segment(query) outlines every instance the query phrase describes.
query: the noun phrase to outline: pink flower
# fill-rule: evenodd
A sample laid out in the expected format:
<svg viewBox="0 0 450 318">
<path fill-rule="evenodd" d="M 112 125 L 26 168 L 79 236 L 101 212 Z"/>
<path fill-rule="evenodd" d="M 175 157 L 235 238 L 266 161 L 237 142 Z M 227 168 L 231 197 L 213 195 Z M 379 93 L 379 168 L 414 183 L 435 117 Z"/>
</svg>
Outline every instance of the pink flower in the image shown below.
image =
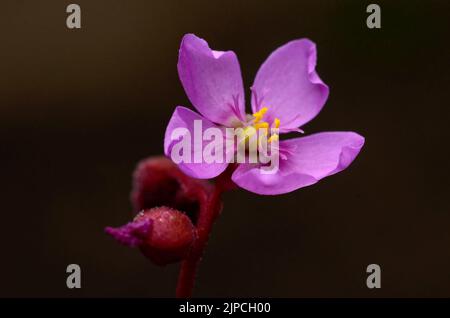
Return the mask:
<svg viewBox="0 0 450 318">
<path fill-rule="evenodd" d="M 314 118 L 320 111 L 326 102 L 329 91 L 328 87 L 319 77 L 315 70 L 316 62 L 316 48 L 314 43 L 307 39 L 294 40 L 275 50 L 262 65 L 257 74 L 251 89 L 252 93 L 251 103 L 252 115 L 247 115 L 245 111 L 244 91 L 240 68 L 236 54 L 231 51 L 215 51 L 210 49 L 207 42 L 192 34 L 188 34 L 183 37 L 179 53 L 178 68 L 179 76 L 187 95 L 199 114 L 181 106 L 176 108 L 167 127 L 164 144 L 165 153 L 168 157 L 177 140 L 171 140 L 172 132 L 178 128 L 185 128 L 190 132 L 194 132 L 194 120 L 202 120 L 202 130 L 212 127 L 222 129 L 226 127 L 267 127 L 278 128 L 280 134 L 294 131 L 301 132 L 300 127 Z M 364 138 L 355 132 L 324 132 L 302 137 L 279 141 L 280 162 L 278 171 L 273 174 L 261 174 L 260 169 L 261 163 L 240 163 L 232 175 L 232 180 L 240 187 L 259 194 L 270 195 L 286 193 L 315 183 L 321 179 L 341 171 L 348 167 L 358 154 L 364 143 Z M 195 178 L 205 179 L 214 178 L 223 172 L 228 166 L 228 162 L 218 163 L 192 163 L 182 162 L 178 165 L 183 172 Z"/>
</svg>

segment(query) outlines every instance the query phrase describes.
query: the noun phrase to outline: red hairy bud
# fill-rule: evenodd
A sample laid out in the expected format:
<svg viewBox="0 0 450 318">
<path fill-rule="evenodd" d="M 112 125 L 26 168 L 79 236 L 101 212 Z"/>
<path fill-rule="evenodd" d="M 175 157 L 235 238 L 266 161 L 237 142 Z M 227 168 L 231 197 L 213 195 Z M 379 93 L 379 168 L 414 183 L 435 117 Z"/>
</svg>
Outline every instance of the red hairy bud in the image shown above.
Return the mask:
<svg viewBox="0 0 450 318">
<path fill-rule="evenodd" d="M 200 206 L 206 202 L 210 193 L 211 188 L 210 184 L 205 181 L 192 178 L 186 175 L 169 159 L 165 157 L 151 157 L 140 162 L 137 167 L 133 175 L 133 188 L 131 194 L 131 200 L 135 212 L 160 206 L 167 206 L 183 212 L 189 216 L 195 225 L 199 212 Z"/>
<path fill-rule="evenodd" d="M 180 261 L 186 258 L 193 244 L 197 237 L 197 231 L 188 216 L 181 212 L 171 208 L 163 206 L 140 212 L 132 222 L 117 228 L 108 227 L 104 230 L 120 243 L 130 247 L 136 247 L 140 249 L 142 253 L 154 263 L 161 266 Z"/>
<path fill-rule="evenodd" d="M 117 228 L 108 227 L 104 230 L 119 242 L 130 247 L 136 247 L 155 264 L 164 265 L 180 261 L 186 258 L 197 238 L 198 232 L 196 225 L 200 210 L 208 206 L 212 190 L 211 184 L 205 181 L 192 178 L 186 175 L 169 159 L 165 157 L 154 157 L 141 161 L 138 165 L 133 175 L 133 188 L 131 194 L 131 200 L 135 212 L 142 211 L 135 216 L 134 221 Z"/>
<path fill-rule="evenodd" d="M 174 209 L 166 207 L 158 207 L 139 213 L 135 219 L 136 223 L 146 220 L 152 221 L 152 230 L 143 244 L 139 246 L 141 252 L 157 265 L 165 265 L 171 263 L 177 262 L 185 258 L 188 254 L 197 236 L 195 228 L 190 219 L 183 213 Z"/>
</svg>

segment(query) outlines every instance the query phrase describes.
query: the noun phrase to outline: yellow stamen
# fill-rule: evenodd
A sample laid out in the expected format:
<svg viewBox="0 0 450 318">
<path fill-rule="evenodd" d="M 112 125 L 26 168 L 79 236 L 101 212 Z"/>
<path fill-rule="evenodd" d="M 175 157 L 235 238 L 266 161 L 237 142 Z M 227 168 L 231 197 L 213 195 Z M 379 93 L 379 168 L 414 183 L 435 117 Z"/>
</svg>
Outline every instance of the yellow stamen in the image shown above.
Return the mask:
<svg viewBox="0 0 450 318">
<path fill-rule="evenodd" d="M 261 108 L 259 112 L 263 115 L 268 111 L 268 108 L 267 107 L 263 107 L 262 110 Z"/>
<path fill-rule="evenodd" d="M 258 122 L 257 124 L 256 122 L 254 126 L 257 131 L 260 128 L 268 129 L 269 128 L 269 124 L 266 122 Z"/>
<path fill-rule="evenodd" d="M 249 126 L 245 128 L 244 129 L 244 135 L 245 137 L 243 138 L 247 138 L 250 137 L 256 133 L 256 129 L 254 127 L 250 126 Z"/>
<path fill-rule="evenodd" d="M 273 126 L 274 124 L 274 128 L 279 128 L 280 124 L 280 120 L 277 118 L 275 118 L 274 121 Z"/>
<path fill-rule="evenodd" d="M 263 132 L 265 136 L 267 136 L 269 132 L 269 124 L 266 122 L 260 122 L 255 124 L 254 123 L 254 127 L 259 133 L 261 128 L 262 130 L 263 128 Z"/>
<path fill-rule="evenodd" d="M 275 134 L 273 135 L 268 139 L 268 143 L 270 143 L 274 141 L 278 141 L 279 139 L 279 135 Z"/>
<path fill-rule="evenodd" d="M 266 113 L 268 109 L 267 107 L 264 107 L 257 112 L 253 113 L 254 118 L 255 116 L 254 123 L 258 123 L 263 117 L 265 113 Z"/>
<path fill-rule="evenodd" d="M 260 141 L 269 135 L 270 127 L 277 129 L 280 127 L 280 118 L 274 118 L 271 126 L 269 123 L 262 120 L 265 114 L 267 113 L 268 109 L 267 107 L 263 107 L 258 111 L 252 114 L 254 118 L 253 122 L 250 123 L 251 126 L 246 127 L 244 130 L 245 136 L 243 141 L 247 140 L 257 132 L 261 129 L 263 129 L 263 134 L 259 136 L 258 140 Z M 274 133 L 269 138 L 267 141 L 269 143 L 279 140 L 279 135 Z M 250 134 L 249 131 L 252 127 L 253 129 Z"/>
</svg>

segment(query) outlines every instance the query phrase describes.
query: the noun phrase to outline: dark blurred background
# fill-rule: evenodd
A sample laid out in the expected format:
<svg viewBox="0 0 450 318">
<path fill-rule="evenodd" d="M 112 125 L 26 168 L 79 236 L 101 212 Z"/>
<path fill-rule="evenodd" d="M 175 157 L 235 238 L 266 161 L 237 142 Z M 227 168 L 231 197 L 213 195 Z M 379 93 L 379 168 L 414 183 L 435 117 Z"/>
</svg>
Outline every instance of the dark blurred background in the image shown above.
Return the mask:
<svg viewBox="0 0 450 318">
<path fill-rule="evenodd" d="M 158 269 L 135 250 L 120 246 L 102 231 L 106 225 L 121 225 L 129 220 L 131 209 L 129 199 L 132 171 L 139 160 L 148 156 L 161 154 L 165 127 L 176 105 L 191 106 L 178 79 L 176 67 L 179 44 L 183 34 L 192 32 L 206 39 L 214 49 L 235 51 L 239 57 L 246 87 L 250 86 L 258 68 L 273 49 L 295 38 L 308 37 L 318 45 L 318 72 L 331 89 L 329 100 L 320 115 L 304 127 L 306 133 L 330 130 L 353 130 L 366 137 L 366 146 L 350 168 L 317 184 L 286 195 L 271 197 L 259 196 L 242 190 L 226 194 L 224 212 L 215 227 L 198 276 L 195 296 L 353 297 L 450 297 L 450 230 L 448 147 L 449 141 L 449 30 L 450 6 L 448 1 L 376 1 L 382 9 L 382 29 L 373 31 L 366 27 L 368 1 L 260 1 L 152 1 L 76 0 L 82 11 L 82 29 L 70 31 L 65 25 L 67 1 L 9 1 L 0 4 L 0 169 L 1 179 L 0 296 L 48 297 L 174 296 L 178 265 Z M 66 286 L 66 266 L 71 263 L 80 264 L 82 271 L 82 289 L 69 291 Z M 377 263 L 382 268 L 381 289 L 369 290 L 366 286 L 366 265 Z"/>
</svg>

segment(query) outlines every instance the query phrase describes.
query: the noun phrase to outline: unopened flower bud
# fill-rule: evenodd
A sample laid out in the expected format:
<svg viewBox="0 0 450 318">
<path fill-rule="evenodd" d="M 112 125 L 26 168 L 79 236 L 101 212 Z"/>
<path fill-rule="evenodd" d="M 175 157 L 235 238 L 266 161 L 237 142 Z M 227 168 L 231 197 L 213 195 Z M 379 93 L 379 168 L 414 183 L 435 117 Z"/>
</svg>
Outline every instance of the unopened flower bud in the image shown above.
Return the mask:
<svg viewBox="0 0 450 318">
<path fill-rule="evenodd" d="M 197 236 L 195 228 L 188 216 L 177 210 L 163 206 L 140 212 L 133 221 L 119 228 L 106 228 L 105 231 L 121 243 L 133 247 L 138 247 L 144 255 L 156 264 L 161 266 L 183 260 L 188 254 Z"/>
<path fill-rule="evenodd" d="M 140 162 L 133 174 L 133 188 L 131 194 L 131 200 L 135 212 L 149 209 L 160 206 L 167 206 L 183 212 L 190 217 L 192 221 L 195 225 L 198 214 L 201 205 L 207 201 L 210 190 L 210 184 L 205 181 L 192 178 L 183 173 L 171 160 L 165 157 L 151 157 Z"/>
</svg>

